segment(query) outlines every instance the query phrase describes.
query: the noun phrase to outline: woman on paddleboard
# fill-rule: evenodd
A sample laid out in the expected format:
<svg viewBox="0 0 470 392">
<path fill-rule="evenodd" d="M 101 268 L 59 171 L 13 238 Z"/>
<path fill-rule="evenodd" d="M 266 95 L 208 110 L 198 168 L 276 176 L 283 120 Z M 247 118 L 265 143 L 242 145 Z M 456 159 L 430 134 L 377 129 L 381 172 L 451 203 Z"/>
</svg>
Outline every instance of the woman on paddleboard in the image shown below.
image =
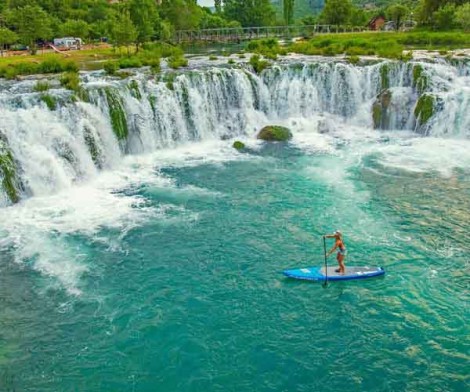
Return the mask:
<svg viewBox="0 0 470 392">
<path fill-rule="evenodd" d="M 334 234 L 330 235 L 325 235 L 325 238 L 335 238 L 335 244 L 332 248 L 327 254 L 327 257 L 331 255 L 336 249 L 337 251 L 337 259 L 339 266 L 340 267 L 334 271 L 343 274 L 345 273 L 345 267 L 344 260 L 347 253 L 346 247 L 343 241 L 342 236 L 342 234 L 338 229 Z"/>
</svg>

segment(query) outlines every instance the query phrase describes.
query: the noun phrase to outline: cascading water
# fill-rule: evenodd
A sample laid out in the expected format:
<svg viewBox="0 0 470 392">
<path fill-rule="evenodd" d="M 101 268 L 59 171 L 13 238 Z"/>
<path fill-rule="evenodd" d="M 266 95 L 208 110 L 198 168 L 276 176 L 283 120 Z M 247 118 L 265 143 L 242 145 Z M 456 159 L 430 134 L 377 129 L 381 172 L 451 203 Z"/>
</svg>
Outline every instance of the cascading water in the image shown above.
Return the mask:
<svg viewBox="0 0 470 392">
<path fill-rule="evenodd" d="M 386 62 L 365 66 L 354 66 L 343 62 L 322 62 L 273 66 L 260 77 L 245 69 L 211 68 L 167 75 L 158 79 L 149 78 L 142 74 L 123 81 L 87 74 L 84 85 L 90 102 L 75 102 L 69 93 L 59 88 L 48 92 L 57 103 L 56 110 L 50 110 L 39 93 L 28 92 L 32 85 L 31 81 L 4 87 L 0 96 L 0 131 L 4 151 L 10 151 L 16 165 L 14 176 L 21 186 L 12 191 L 7 179 L 2 187 L 2 205 L 6 205 L 14 193 L 20 194 L 14 198 L 51 194 L 93 177 L 97 169 L 113 167 L 122 154 L 143 153 L 192 141 L 214 138 L 232 138 L 243 135 L 254 135 L 262 124 L 316 116 L 332 116 L 354 125 L 376 127 L 385 129 L 412 130 L 429 135 L 446 135 L 466 138 L 470 137 L 470 120 L 466 114 L 470 107 L 468 67 L 443 64 Z M 3 178 L 14 175 L 4 171 Z"/>
<path fill-rule="evenodd" d="M 99 73 L 82 73 L 80 92 L 66 91 L 53 79 L 47 92 L 34 92 L 35 79 L 0 83 L 0 390 L 172 391 L 307 390 L 396 391 L 465 390 L 468 359 L 468 243 L 470 200 L 470 70 L 468 60 L 417 60 L 407 63 L 375 60 L 357 65 L 325 58 L 287 58 L 258 75 L 244 65 L 215 67 L 203 60 L 191 59 L 192 69 L 152 76 L 140 69 L 126 79 L 106 77 Z M 319 285 L 287 282 L 280 276 L 283 269 L 324 263 L 321 235 L 342 228 L 348 249 L 346 265 L 381 264 L 387 271 L 385 279 L 361 283 L 333 284 L 326 290 Z M 255 137 L 264 124 L 289 126 L 294 136 L 289 143 L 263 143 Z M 236 139 L 247 146 L 240 151 L 232 147 Z"/>
</svg>

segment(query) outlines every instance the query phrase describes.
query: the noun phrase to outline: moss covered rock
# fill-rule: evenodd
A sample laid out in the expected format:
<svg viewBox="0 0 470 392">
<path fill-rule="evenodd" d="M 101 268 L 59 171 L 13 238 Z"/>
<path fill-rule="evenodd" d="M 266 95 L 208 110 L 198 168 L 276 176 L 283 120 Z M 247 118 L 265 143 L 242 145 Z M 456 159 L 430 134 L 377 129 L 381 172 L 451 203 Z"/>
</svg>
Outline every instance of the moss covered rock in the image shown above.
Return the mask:
<svg viewBox="0 0 470 392">
<path fill-rule="evenodd" d="M 106 87 L 105 92 L 106 98 L 108 103 L 109 113 L 113 130 L 119 141 L 127 138 L 128 134 L 128 127 L 122 99 L 119 94 L 115 89 L 107 88 Z"/>
<path fill-rule="evenodd" d="M 435 108 L 436 100 L 434 96 L 429 94 L 423 94 L 418 100 L 414 110 L 414 114 L 417 120 L 419 126 L 426 124 L 429 120 L 435 113 Z"/>
<path fill-rule="evenodd" d="M 429 84 L 429 80 L 427 76 L 424 72 L 422 65 L 418 64 L 413 67 L 413 87 L 417 90 L 419 94 L 421 94 L 428 90 Z"/>
<path fill-rule="evenodd" d="M 286 141 L 292 138 L 292 133 L 288 128 L 280 126 L 267 126 L 262 128 L 257 137 L 259 139 L 267 141 Z"/>
<path fill-rule="evenodd" d="M 17 168 L 11 151 L 4 140 L 0 137 L 0 174 L 1 186 L 9 199 L 13 203 L 17 203 L 19 199 L 17 172 Z"/>
<path fill-rule="evenodd" d="M 379 94 L 377 98 L 372 107 L 372 113 L 374 128 L 377 129 L 388 129 L 390 120 L 389 112 L 389 108 L 392 100 L 392 94 L 390 90 L 386 89 Z"/>
<path fill-rule="evenodd" d="M 238 150 L 244 149 L 245 148 L 245 144 L 243 142 L 239 141 L 235 141 L 233 144 L 233 148 L 237 149 Z"/>
<path fill-rule="evenodd" d="M 390 80 L 389 76 L 390 68 L 388 64 L 383 64 L 380 69 L 381 81 L 381 89 L 384 90 L 389 88 L 390 86 Z"/>
</svg>

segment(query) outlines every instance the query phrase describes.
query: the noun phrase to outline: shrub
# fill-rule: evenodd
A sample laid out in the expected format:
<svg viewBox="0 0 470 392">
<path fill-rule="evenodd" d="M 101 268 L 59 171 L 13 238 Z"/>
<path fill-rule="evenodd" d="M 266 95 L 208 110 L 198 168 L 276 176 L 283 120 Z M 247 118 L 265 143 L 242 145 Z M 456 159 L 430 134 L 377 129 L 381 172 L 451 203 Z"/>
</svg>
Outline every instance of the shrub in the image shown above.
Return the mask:
<svg viewBox="0 0 470 392">
<path fill-rule="evenodd" d="M 269 67 L 270 63 L 268 61 L 262 60 L 261 60 L 260 56 L 256 54 L 251 57 L 249 62 L 253 68 L 255 72 L 259 74 L 264 70 Z"/>
<path fill-rule="evenodd" d="M 168 66 L 174 69 L 177 69 L 181 67 L 185 67 L 188 65 L 188 61 L 185 57 L 181 56 L 171 56 L 168 60 Z"/>
<path fill-rule="evenodd" d="M 103 67 L 105 71 L 108 75 L 115 75 L 118 69 L 119 68 L 117 63 L 114 61 L 109 61 L 105 63 Z"/>
<path fill-rule="evenodd" d="M 133 56 L 131 57 L 124 57 L 119 60 L 118 64 L 120 69 L 133 68 L 139 68 L 143 66 L 142 62 L 139 57 Z"/>
<path fill-rule="evenodd" d="M 65 88 L 73 91 L 78 92 L 80 88 L 80 81 L 78 73 L 74 72 L 69 72 L 65 73 L 61 76 L 60 81 L 61 85 Z"/>
</svg>

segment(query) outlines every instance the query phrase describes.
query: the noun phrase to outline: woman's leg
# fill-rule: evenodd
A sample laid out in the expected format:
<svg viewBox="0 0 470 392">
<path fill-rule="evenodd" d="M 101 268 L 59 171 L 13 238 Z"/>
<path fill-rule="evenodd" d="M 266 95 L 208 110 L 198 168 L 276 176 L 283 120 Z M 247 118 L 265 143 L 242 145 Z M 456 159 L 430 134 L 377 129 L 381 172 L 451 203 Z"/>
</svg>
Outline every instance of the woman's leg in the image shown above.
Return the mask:
<svg viewBox="0 0 470 392">
<path fill-rule="evenodd" d="M 338 254 L 337 259 L 339 265 L 340 273 L 345 273 L 344 255 L 340 254 Z"/>
</svg>

